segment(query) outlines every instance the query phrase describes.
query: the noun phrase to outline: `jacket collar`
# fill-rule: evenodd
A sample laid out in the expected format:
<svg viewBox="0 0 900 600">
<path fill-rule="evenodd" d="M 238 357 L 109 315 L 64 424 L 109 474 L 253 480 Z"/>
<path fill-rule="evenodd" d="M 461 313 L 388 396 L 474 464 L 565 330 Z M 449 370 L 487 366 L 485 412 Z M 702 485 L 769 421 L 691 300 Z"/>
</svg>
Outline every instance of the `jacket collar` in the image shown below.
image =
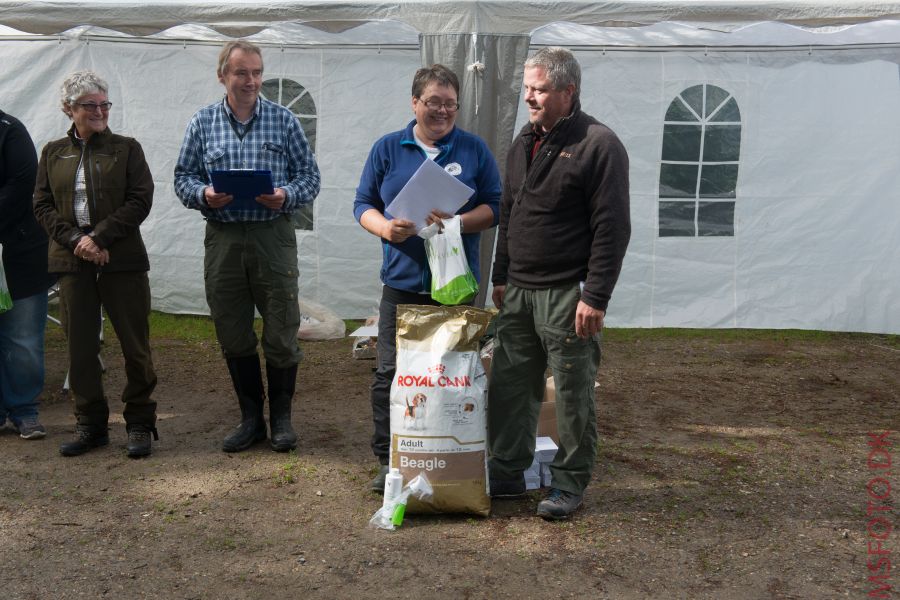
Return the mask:
<svg viewBox="0 0 900 600">
<path fill-rule="evenodd" d="M 88 139 L 87 143 L 93 144 L 102 143 L 100 142 L 91 140 L 103 140 L 108 139 L 112 134 L 108 126 L 104 131 L 94 134 Z M 85 141 L 76 136 L 76 130 L 74 122 L 67 131 L 67 135 L 73 144 L 78 145 Z"/>
<path fill-rule="evenodd" d="M 525 124 L 521 135 L 526 138 L 529 144 L 533 143 L 533 138 L 538 137 L 542 138 L 546 140 L 556 132 L 564 128 L 581 111 L 580 100 L 575 100 L 573 104 L 571 112 L 566 116 L 560 118 L 549 131 L 541 135 L 536 132 L 532 123 Z"/>
<path fill-rule="evenodd" d="M 228 117 L 236 122 L 243 124 L 237 117 L 228 103 L 227 95 L 223 98 L 222 105 L 223 109 Z M 250 118 L 247 122 L 248 123 L 261 115 L 262 107 L 262 97 L 258 96 Z"/>
<path fill-rule="evenodd" d="M 449 151 L 457 135 L 458 128 L 454 125 L 453 129 L 445 136 L 439 140 L 435 144 L 442 152 Z M 414 132 L 414 128 L 416 124 L 416 120 L 414 118 L 405 128 L 403 137 L 401 141 L 402 146 L 410 144 L 418 146 Z"/>
</svg>

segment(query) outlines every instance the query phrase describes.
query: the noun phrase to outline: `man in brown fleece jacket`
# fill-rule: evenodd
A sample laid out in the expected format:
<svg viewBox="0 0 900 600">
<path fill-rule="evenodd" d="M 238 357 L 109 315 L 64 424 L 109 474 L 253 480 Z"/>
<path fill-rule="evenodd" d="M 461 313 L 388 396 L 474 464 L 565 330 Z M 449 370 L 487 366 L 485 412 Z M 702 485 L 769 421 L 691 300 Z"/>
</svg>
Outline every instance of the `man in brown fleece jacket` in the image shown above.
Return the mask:
<svg viewBox="0 0 900 600">
<path fill-rule="evenodd" d="M 525 493 L 524 471 L 532 464 L 537 421 L 547 365 L 551 366 L 555 378 L 559 449 L 551 466 L 552 487 L 548 496 L 538 504 L 537 514 L 546 519 L 565 519 L 580 506 L 595 464 L 597 434 L 593 387 L 600 361 L 600 334 L 607 305 L 618 277 L 630 236 L 628 155 L 614 132 L 580 110 L 580 66 L 568 49 L 543 48 L 525 62 L 523 85 L 530 121 L 514 141 L 508 154 L 493 275 L 493 301 L 499 310 L 489 396 L 490 483 L 492 497 L 516 496 Z"/>
</svg>

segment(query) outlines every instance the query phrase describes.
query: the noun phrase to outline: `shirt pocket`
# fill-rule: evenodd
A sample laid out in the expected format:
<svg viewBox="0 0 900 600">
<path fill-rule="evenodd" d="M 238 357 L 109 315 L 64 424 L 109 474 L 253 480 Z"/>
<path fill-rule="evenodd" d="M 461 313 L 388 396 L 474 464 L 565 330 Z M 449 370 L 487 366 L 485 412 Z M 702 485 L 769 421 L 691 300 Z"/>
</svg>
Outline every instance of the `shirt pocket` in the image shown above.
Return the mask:
<svg viewBox="0 0 900 600">
<path fill-rule="evenodd" d="M 90 182 L 86 182 L 90 193 L 95 194 L 95 200 L 99 201 L 103 199 L 117 201 L 123 196 L 126 183 L 125 178 L 124 159 L 120 150 L 116 149 L 110 151 L 89 153 L 85 167 L 90 169 Z M 95 218 L 100 219 L 106 216 L 101 214 L 95 214 Z M 91 210 L 98 210 L 96 203 Z M 120 160 L 122 164 L 120 169 Z"/>
<path fill-rule="evenodd" d="M 261 144 L 259 155 L 263 168 L 267 168 L 272 171 L 273 178 L 277 178 L 277 174 L 284 172 L 286 168 L 287 154 L 286 148 L 282 145 L 271 141 L 266 141 Z"/>
<path fill-rule="evenodd" d="M 208 171 L 224 169 L 224 165 L 226 152 L 225 148 L 216 147 L 208 149 L 204 154 L 203 159 Z"/>
</svg>

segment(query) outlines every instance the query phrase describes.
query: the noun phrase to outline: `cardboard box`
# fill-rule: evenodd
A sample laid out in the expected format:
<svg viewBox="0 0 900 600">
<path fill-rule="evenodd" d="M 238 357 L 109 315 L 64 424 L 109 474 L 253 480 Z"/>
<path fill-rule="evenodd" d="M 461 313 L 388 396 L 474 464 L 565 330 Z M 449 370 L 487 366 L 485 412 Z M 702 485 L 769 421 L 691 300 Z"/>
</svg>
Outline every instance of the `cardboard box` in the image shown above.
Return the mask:
<svg viewBox="0 0 900 600">
<path fill-rule="evenodd" d="M 482 363 L 485 373 L 489 380 L 490 376 L 492 359 L 492 356 L 490 355 L 481 354 L 481 359 Z"/>
<path fill-rule="evenodd" d="M 555 392 L 555 382 L 552 375 L 546 378 L 545 391 L 543 401 L 546 402 L 555 402 L 556 393 Z"/>
<path fill-rule="evenodd" d="M 549 437 L 557 444 L 559 443 L 556 414 L 556 394 L 555 383 L 553 377 L 549 376 L 546 381 L 545 392 L 539 415 L 538 424 L 537 435 Z M 595 389 L 599 387 L 599 383 L 595 382 Z"/>
<path fill-rule="evenodd" d="M 537 431 L 537 436 L 542 437 L 549 437 L 557 444 L 559 443 L 556 414 L 555 389 L 555 384 L 552 376 L 547 378 L 546 382 L 544 398 L 540 408 Z"/>
</svg>

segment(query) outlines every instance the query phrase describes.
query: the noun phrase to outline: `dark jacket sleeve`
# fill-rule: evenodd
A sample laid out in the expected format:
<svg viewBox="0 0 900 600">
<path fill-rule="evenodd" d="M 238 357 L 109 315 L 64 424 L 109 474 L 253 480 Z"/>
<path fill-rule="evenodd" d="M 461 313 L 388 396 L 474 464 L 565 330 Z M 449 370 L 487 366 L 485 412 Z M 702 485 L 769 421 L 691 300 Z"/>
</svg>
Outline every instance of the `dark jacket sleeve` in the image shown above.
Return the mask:
<svg viewBox="0 0 900 600">
<path fill-rule="evenodd" d="M 511 204 L 514 200 L 510 185 L 508 174 L 510 170 L 508 166 L 504 175 L 499 212 L 494 262 L 492 272 L 492 282 L 494 286 L 506 285 L 509 262 L 507 239 L 507 231 Z M 515 152 L 511 149 L 509 153 L 510 157 Z"/>
<path fill-rule="evenodd" d="M 597 147 L 595 176 L 592 185 L 593 192 L 590 197 L 590 221 L 593 236 L 582 300 L 593 308 L 605 310 L 617 281 L 630 238 L 629 162 L 626 150 L 618 138 L 610 132 L 603 136 Z"/>
<path fill-rule="evenodd" d="M 48 174 L 48 158 L 53 142 L 45 145 L 42 150 L 38 168 L 37 178 L 34 190 L 33 205 L 35 217 L 48 234 L 50 238 L 60 245 L 72 250 L 81 234 L 76 226 L 62 217 L 58 209 L 58 199 L 54 197 Z"/>
<path fill-rule="evenodd" d="M 9 126 L 0 123 L 0 243 L 10 236 L 17 225 L 23 221 L 31 210 L 31 200 L 37 169 L 37 157 L 33 143 L 25 127 L 17 121 L 11 121 Z"/>
<path fill-rule="evenodd" d="M 96 223 L 92 236 L 97 245 L 106 249 L 118 240 L 133 234 L 149 214 L 152 206 L 154 187 L 152 176 L 141 146 L 136 140 L 128 138 L 128 154 L 126 166 L 126 184 L 125 195 L 123 204 L 110 213 L 107 217 Z"/>
</svg>

